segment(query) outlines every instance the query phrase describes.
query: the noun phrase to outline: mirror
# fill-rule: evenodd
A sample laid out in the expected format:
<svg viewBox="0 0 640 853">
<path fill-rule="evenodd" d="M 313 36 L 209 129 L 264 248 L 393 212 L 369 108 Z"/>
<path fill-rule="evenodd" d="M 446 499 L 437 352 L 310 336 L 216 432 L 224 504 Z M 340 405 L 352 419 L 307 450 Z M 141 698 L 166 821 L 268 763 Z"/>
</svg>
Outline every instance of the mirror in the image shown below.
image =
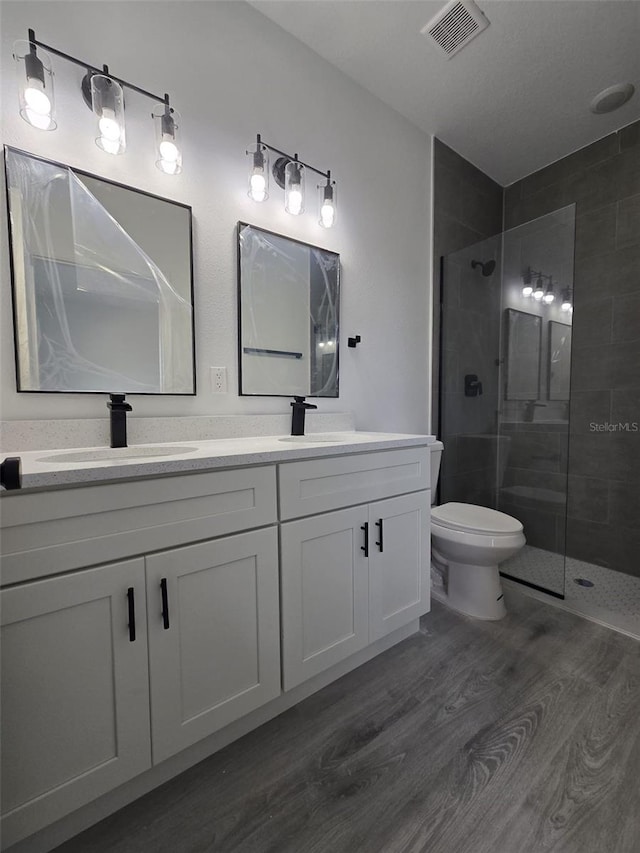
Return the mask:
<svg viewBox="0 0 640 853">
<path fill-rule="evenodd" d="M 238 245 L 239 361 L 240 395 L 338 397 L 339 274 L 340 266 L 338 254 L 240 222 L 238 226 Z"/>
<path fill-rule="evenodd" d="M 6 182 L 9 212 L 15 343 L 18 391 L 195 395 L 191 208 L 10 148 L 5 148 Z"/>
<path fill-rule="evenodd" d="M 506 309 L 506 340 L 507 344 L 505 400 L 537 400 L 540 394 L 540 358 L 542 317 L 513 309 Z"/>
<path fill-rule="evenodd" d="M 571 349 L 572 325 L 549 320 L 548 387 L 548 400 L 569 401 L 570 383 Z"/>
</svg>

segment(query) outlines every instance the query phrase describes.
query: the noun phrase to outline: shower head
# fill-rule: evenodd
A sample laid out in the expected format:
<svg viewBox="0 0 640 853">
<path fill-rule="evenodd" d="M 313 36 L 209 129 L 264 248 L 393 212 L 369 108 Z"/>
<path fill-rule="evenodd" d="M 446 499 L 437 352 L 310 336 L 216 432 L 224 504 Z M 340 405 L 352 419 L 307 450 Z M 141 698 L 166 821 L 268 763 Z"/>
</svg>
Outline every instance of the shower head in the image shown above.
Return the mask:
<svg viewBox="0 0 640 853">
<path fill-rule="evenodd" d="M 496 264 L 495 260 L 491 260 L 484 262 L 473 260 L 472 259 L 471 264 L 472 268 L 481 267 L 482 276 L 487 277 L 491 276 L 495 269 Z"/>
</svg>

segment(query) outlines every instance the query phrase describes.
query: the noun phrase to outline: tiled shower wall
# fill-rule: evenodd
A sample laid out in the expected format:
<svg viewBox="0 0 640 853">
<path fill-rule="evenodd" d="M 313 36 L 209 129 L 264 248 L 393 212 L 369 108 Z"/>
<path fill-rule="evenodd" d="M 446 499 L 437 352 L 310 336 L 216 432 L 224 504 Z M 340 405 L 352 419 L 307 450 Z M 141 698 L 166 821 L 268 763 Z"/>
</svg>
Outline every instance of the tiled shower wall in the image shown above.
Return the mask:
<svg viewBox="0 0 640 853">
<path fill-rule="evenodd" d="M 569 458 L 567 556 L 640 577 L 640 530 L 638 511 L 640 504 L 640 122 L 635 123 L 521 180 L 505 189 L 505 230 L 564 206 L 576 202 L 576 233 Z"/>
<path fill-rule="evenodd" d="M 492 364 L 498 352 L 498 338 L 491 330 L 493 322 L 499 322 L 499 262 L 492 278 L 483 278 L 480 272 L 470 268 L 470 256 L 448 275 L 448 301 L 455 316 L 455 331 L 448 341 L 445 374 L 448 411 L 455 413 L 456 435 L 448 440 L 441 473 L 442 500 L 464 499 L 457 492 L 458 484 L 463 484 L 468 499 L 482 504 L 491 498 L 473 491 L 472 483 L 486 492 L 486 484 L 495 480 L 495 467 L 490 471 L 478 470 L 488 465 L 487 444 L 479 435 L 494 433 L 497 404 L 497 383 L 493 383 L 485 362 Z M 500 233 L 502 229 L 503 188 L 443 143 L 434 139 L 434 273 L 433 432 L 438 434 L 438 422 L 440 311 L 440 258 Z M 465 398 L 462 392 L 464 372 L 482 375 L 485 394 L 481 397 Z M 473 345 L 465 347 L 466 363 L 459 360 L 455 337 Z M 498 308 L 486 298 L 492 289 L 497 281 Z M 457 433 L 469 433 L 460 440 Z M 496 336 L 494 347 L 489 340 Z"/>
</svg>

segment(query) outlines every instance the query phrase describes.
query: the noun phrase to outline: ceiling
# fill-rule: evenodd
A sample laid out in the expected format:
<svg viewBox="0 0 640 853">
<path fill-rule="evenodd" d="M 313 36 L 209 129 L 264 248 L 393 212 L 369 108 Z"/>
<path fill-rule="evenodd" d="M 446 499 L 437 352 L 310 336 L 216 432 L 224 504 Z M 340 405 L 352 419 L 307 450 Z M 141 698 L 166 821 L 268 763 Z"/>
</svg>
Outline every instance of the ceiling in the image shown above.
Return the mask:
<svg viewBox="0 0 640 853">
<path fill-rule="evenodd" d="M 419 30 L 446 4 L 443 0 L 256 0 L 251 5 L 423 130 L 438 137 L 501 184 L 508 184 L 640 118 L 640 0 L 477 0 L 491 25 L 450 60 Z M 595 115 L 588 110 L 591 99 L 603 89 L 619 82 L 633 82 L 637 92 L 627 104 L 611 114 Z"/>
</svg>

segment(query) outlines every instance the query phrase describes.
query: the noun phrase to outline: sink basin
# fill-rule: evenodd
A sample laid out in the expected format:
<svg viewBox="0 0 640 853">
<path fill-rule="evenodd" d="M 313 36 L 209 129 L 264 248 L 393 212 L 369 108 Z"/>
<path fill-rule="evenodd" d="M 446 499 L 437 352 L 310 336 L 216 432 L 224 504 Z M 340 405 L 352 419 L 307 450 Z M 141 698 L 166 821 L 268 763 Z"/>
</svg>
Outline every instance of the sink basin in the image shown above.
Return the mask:
<svg viewBox="0 0 640 853">
<path fill-rule="evenodd" d="M 340 443 L 348 440 L 344 435 L 339 436 L 328 434 L 310 434 L 308 435 L 293 435 L 280 438 L 279 440 L 284 442 L 305 443 Z"/>
<path fill-rule="evenodd" d="M 198 448 L 181 446 L 143 447 L 130 446 L 123 448 L 113 448 L 95 449 L 84 451 L 62 452 L 42 457 L 36 461 L 43 463 L 57 463 L 61 461 L 83 463 L 81 462 L 142 459 L 170 456 L 194 452 Z"/>
</svg>

